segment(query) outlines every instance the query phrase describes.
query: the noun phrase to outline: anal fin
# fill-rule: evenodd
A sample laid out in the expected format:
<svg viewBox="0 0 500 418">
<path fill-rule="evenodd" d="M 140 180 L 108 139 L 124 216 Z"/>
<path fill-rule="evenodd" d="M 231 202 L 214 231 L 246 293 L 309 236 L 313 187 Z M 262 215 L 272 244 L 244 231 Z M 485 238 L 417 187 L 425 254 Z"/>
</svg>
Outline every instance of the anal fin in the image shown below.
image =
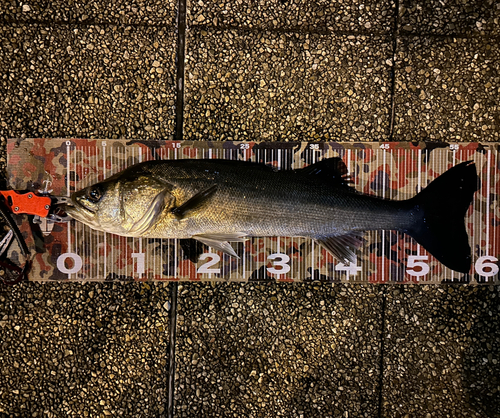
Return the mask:
<svg viewBox="0 0 500 418">
<path fill-rule="evenodd" d="M 356 250 L 360 248 L 364 244 L 365 240 L 362 233 L 358 232 L 353 232 L 345 235 L 316 238 L 316 241 L 324 247 L 338 259 L 341 261 L 355 262 L 356 258 Z"/>
</svg>

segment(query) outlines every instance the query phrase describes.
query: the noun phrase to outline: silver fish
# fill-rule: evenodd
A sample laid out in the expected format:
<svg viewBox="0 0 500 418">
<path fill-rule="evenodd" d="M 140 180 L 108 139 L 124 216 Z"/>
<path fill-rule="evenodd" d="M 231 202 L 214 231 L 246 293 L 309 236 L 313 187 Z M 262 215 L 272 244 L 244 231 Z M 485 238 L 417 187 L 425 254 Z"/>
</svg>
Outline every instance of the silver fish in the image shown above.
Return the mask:
<svg viewBox="0 0 500 418">
<path fill-rule="evenodd" d="M 471 252 L 464 223 L 464 216 L 478 187 L 478 180 L 475 165 L 470 162 L 461 163 L 444 173 L 413 198 L 406 200 L 396 201 L 358 193 L 346 179 L 346 167 L 340 158 L 329 158 L 302 169 L 280 171 L 266 165 L 248 162 L 224 160 L 179 160 L 149 161 L 132 166 L 106 180 L 76 192 L 71 196 L 72 204 L 65 209 L 69 215 L 97 230 L 133 237 L 194 239 L 233 256 L 238 256 L 229 242 L 242 241 L 250 237 L 286 236 L 313 238 L 342 261 L 354 261 L 356 249 L 363 244 L 362 232 L 373 230 L 397 230 L 410 235 L 447 267 L 466 274 L 471 268 Z"/>
</svg>

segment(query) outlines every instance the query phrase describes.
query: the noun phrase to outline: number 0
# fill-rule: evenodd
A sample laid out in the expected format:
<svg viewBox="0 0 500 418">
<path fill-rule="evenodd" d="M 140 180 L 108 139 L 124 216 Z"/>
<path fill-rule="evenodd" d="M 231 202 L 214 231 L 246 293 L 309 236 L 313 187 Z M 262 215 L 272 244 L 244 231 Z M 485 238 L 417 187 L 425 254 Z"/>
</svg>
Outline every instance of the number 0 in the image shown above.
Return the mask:
<svg viewBox="0 0 500 418">
<path fill-rule="evenodd" d="M 63 253 L 58 257 L 57 262 L 57 267 L 62 273 L 69 274 L 76 273 L 80 271 L 83 265 L 82 260 L 80 256 L 74 253 Z M 66 268 L 65 262 L 68 258 L 73 260 L 73 268 Z"/>
</svg>

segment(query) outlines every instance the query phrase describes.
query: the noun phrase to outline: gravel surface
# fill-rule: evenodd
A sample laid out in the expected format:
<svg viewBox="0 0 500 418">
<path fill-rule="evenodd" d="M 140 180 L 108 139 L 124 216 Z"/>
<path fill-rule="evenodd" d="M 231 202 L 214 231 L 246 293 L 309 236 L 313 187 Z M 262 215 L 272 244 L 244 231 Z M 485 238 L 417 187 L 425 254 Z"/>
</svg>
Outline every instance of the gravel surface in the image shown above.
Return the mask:
<svg viewBox="0 0 500 418">
<path fill-rule="evenodd" d="M 388 288 L 384 366 L 384 416 L 447 417 L 500 417 L 500 286 L 488 287 L 445 286 L 441 287 L 425 286 L 402 286 Z"/>
<path fill-rule="evenodd" d="M 300 1 L 273 0 L 262 2 L 256 7 L 255 2 L 224 0 L 215 2 L 207 1 L 197 1 L 192 3 L 192 7 L 188 9 L 188 17 L 190 25 L 201 25 L 219 27 L 241 27 L 265 29 L 276 29 L 310 31 L 315 32 L 328 31 L 341 31 L 364 32 L 370 31 L 381 32 L 387 32 L 391 30 L 395 7 L 393 3 L 379 0 L 341 2 L 341 1 Z"/>
<path fill-rule="evenodd" d="M 500 35 L 500 3 L 496 0 L 449 0 L 445 1 L 439 0 L 428 0 L 424 2 L 412 0 L 402 0 L 400 4 L 400 24 L 403 34 L 407 33 L 443 35 Z"/>
<path fill-rule="evenodd" d="M 0 40 L 2 48 L 0 56 L 0 90 L 5 96 L 0 102 L 0 136 L 21 137 L 57 137 L 162 139 L 172 137 L 174 124 L 175 72 L 174 56 L 176 35 L 163 28 L 141 28 L 126 26 L 115 26 L 25 25 L 15 24 L 0 26 Z"/>
<path fill-rule="evenodd" d="M 396 124 L 395 137 L 400 140 L 483 141 L 498 141 L 500 137 L 500 107 L 498 98 L 500 93 L 500 47 L 494 39 L 428 38 L 408 37 L 401 40 L 396 63 L 399 70 L 396 76 L 395 101 Z"/>
<path fill-rule="evenodd" d="M 9 22 L 30 21 L 63 22 L 93 24 L 109 23 L 114 24 L 167 25 L 175 26 L 176 17 L 176 0 L 102 0 L 83 1 L 65 0 L 31 0 L 27 1 L 7 0 L 2 0 L 2 6 L 0 6 L 0 19 Z"/>
<path fill-rule="evenodd" d="M 99 417 L 113 416 L 144 417 L 161 416 L 166 408 L 168 356 L 168 326 L 169 292 L 168 285 L 133 283 L 121 284 L 25 283 L 11 287 L 0 286 L 0 412 L 9 417 Z"/>
<path fill-rule="evenodd" d="M 217 139 L 250 140 L 338 140 L 369 141 L 386 139 L 389 131 L 391 44 L 388 37 L 371 37 L 331 36 L 239 31 L 212 31 L 194 29 L 188 33 L 188 46 L 186 63 L 185 138 L 199 140 Z"/>
<path fill-rule="evenodd" d="M 180 286 L 177 346 L 177 365 L 176 417 L 202 416 L 217 417 L 335 417 L 346 416 L 372 417 L 377 415 L 381 321 L 381 288 L 376 286 L 351 286 L 324 284 L 210 284 L 201 283 Z"/>
</svg>

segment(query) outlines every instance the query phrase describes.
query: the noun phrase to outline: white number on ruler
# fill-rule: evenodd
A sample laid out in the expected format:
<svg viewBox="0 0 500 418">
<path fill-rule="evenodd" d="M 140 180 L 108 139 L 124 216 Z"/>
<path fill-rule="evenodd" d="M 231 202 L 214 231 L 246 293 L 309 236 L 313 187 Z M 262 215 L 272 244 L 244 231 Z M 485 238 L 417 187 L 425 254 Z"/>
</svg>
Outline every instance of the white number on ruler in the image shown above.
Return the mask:
<svg viewBox="0 0 500 418">
<path fill-rule="evenodd" d="M 319 150 L 319 144 L 309 144 L 310 149 L 315 150 Z"/>
<path fill-rule="evenodd" d="M 408 263 L 406 273 L 412 276 L 419 277 L 425 276 L 429 272 L 429 268 L 428 264 L 423 262 L 428 260 L 428 256 L 424 255 L 419 255 L 415 256 L 408 256 Z M 414 270 L 417 266 L 420 270 Z"/>
<path fill-rule="evenodd" d="M 57 262 L 57 268 L 63 273 L 67 274 L 76 273 L 80 271 L 83 265 L 82 260 L 80 256 L 74 253 L 63 253 L 58 257 Z M 66 259 L 72 259 L 73 263 L 73 267 L 68 269 L 65 264 Z"/>
<path fill-rule="evenodd" d="M 240 149 L 244 150 L 246 149 L 250 149 L 250 144 L 242 143 L 243 144 L 238 144 L 240 145 Z"/>
<path fill-rule="evenodd" d="M 483 256 L 479 257 L 475 264 L 475 269 L 477 273 L 482 276 L 489 277 L 496 275 L 499 271 L 499 266 L 494 263 L 498 262 L 498 258 L 491 256 Z"/>
<path fill-rule="evenodd" d="M 144 274 L 145 270 L 145 254 L 143 253 L 133 253 L 131 254 L 132 258 L 136 258 L 136 271 L 138 275 L 140 275 Z"/>
<path fill-rule="evenodd" d="M 457 144 L 450 144 L 449 146 L 450 150 L 451 150 L 455 151 L 459 149 L 459 145 Z"/>
<path fill-rule="evenodd" d="M 350 263 L 347 267 L 345 264 L 341 263 L 340 263 L 335 266 L 335 271 L 345 271 L 349 273 L 349 275 L 353 275 L 354 276 L 363 269 L 361 267 Z"/>
<path fill-rule="evenodd" d="M 381 144 L 380 147 L 380 149 L 389 149 L 390 147 L 390 145 L 388 144 Z"/>
<path fill-rule="evenodd" d="M 205 253 L 201 255 L 200 254 L 199 260 L 204 260 L 207 258 L 211 258 L 211 260 L 210 260 L 198 268 L 197 273 L 203 274 L 204 273 L 208 273 L 208 274 L 212 273 L 219 274 L 220 272 L 220 268 L 211 268 L 212 266 L 216 264 L 220 261 L 220 257 L 218 254 L 212 253 Z"/>
<path fill-rule="evenodd" d="M 290 257 L 286 254 L 280 253 L 274 253 L 266 258 L 273 261 L 273 267 L 267 268 L 267 271 L 272 274 L 285 274 L 290 271 L 290 267 L 288 263 L 290 261 Z M 276 267 L 281 267 L 277 270 Z"/>
<path fill-rule="evenodd" d="M 173 144 L 172 142 L 172 147 L 175 148 L 181 148 L 181 143 L 179 142 L 174 142 Z"/>
</svg>

